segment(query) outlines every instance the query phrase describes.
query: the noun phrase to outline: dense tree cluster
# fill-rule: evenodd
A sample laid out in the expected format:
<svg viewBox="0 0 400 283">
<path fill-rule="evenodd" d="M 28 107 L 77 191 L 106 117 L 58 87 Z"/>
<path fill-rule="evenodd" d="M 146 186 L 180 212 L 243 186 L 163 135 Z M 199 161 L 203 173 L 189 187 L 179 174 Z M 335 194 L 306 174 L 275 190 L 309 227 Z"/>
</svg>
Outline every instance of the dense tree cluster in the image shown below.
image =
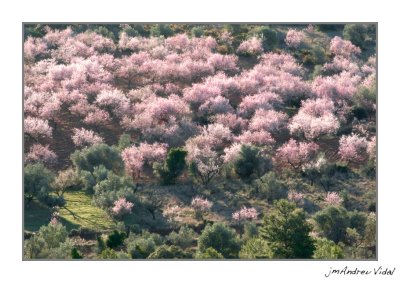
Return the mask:
<svg viewBox="0 0 400 283">
<path fill-rule="evenodd" d="M 355 24 L 338 27 L 326 34 L 323 25 L 299 25 L 295 28 L 282 25 L 124 25 L 71 25 L 27 26 L 24 44 L 24 134 L 25 144 L 24 195 L 27 214 L 38 206 L 56 213 L 67 210 L 70 195 L 80 191 L 91 198 L 91 203 L 113 221 L 115 230 L 112 234 L 99 228 L 95 253 L 97 258 L 194 258 L 198 259 L 221 258 L 367 258 L 375 256 L 375 194 L 361 190 L 364 184 L 370 188 L 375 184 L 376 152 L 376 79 L 375 35 L 367 25 Z M 30 258 L 79 258 L 88 254 L 71 242 L 62 217 L 53 217 L 25 242 L 25 257 Z M 144 220 L 149 212 L 152 220 Z"/>
</svg>

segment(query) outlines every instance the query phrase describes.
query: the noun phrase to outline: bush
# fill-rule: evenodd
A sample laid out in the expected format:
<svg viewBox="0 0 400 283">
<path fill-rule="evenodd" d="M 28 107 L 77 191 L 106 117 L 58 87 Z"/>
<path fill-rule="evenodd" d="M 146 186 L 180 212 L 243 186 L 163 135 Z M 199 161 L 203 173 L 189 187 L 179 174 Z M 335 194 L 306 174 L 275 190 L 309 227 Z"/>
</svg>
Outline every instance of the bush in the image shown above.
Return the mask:
<svg viewBox="0 0 400 283">
<path fill-rule="evenodd" d="M 346 232 L 346 228 L 349 227 L 350 221 L 349 223 L 349 218 L 347 210 L 342 207 L 329 206 L 315 214 L 314 219 L 316 222 L 318 227 L 326 238 L 335 242 L 336 243 L 343 240 L 345 236 Z"/>
<path fill-rule="evenodd" d="M 129 134 L 122 134 L 119 139 L 118 144 L 118 150 L 122 151 L 123 150 L 128 147 L 131 146 L 132 142 L 131 137 Z"/>
<path fill-rule="evenodd" d="M 54 177 L 53 173 L 46 169 L 42 163 L 38 163 L 36 164 L 29 164 L 25 166 L 24 171 L 24 192 L 25 204 L 28 205 L 34 199 L 41 201 L 46 200 L 48 197 Z"/>
<path fill-rule="evenodd" d="M 78 251 L 75 247 L 71 250 L 71 258 L 74 259 L 82 259 L 83 257 Z"/>
<path fill-rule="evenodd" d="M 222 259 L 224 258 L 223 255 L 218 252 L 213 248 L 209 247 L 203 252 L 197 252 L 196 255 L 196 259 Z"/>
<path fill-rule="evenodd" d="M 133 37 L 139 36 L 139 32 L 133 27 L 130 25 L 126 25 L 121 31 L 121 32 L 125 32 L 128 36 Z"/>
<path fill-rule="evenodd" d="M 153 26 L 152 26 L 150 31 L 150 35 L 154 37 L 164 36 L 165 38 L 174 35 L 174 33 L 170 26 L 166 24 L 158 24 Z"/>
<path fill-rule="evenodd" d="M 261 194 L 264 197 L 270 202 L 287 197 L 288 190 L 284 183 L 284 182 L 279 179 L 278 178 L 274 172 L 269 172 L 263 176 L 259 179 L 255 181 L 254 186 L 255 190 L 257 194 Z"/>
<path fill-rule="evenodd" d="M 258 35 L 262 40 L 264 50 L 272 50 L 277 46 L 278 42 L 278 36 L 276 31 L 267 26 L 259 26 L 261 27 L 256 27 L 253 31 L 253 35 Z"/>
<path fill-rule="evenodd" d="M 191 34 L 193 37 L 197 37 L 198 38 L 202 36 L 203 36 L 204 32 L 203 28 L 201 27 L 193 27 L 191 30 Z"/>
<path fill-rule="evenodd" d="M 258 236 L 258 229 L 255 223 L 249 222 L 245 222 L 244 227 L 243 240 L 248 240 L 254 238 Z"/>
<path fill-rule="evenodd" d="M 115 175 L 113 172 L 109 172 L 106 179 L 98 182 L 94 188 L 93 203 L 101 208 L 108 209 L 114 205 L 114 202 L 121 198 L 125 198 L 126 200 L 131 202 L 136 203 L 136 200 L 134 196 L 132 179 L 129 177 Z"/>
<path fill-rule="evenodd" d="M 181 248 L 174 246 L 162 245 L 158 247 L 157 247 L 155 251 L 148 256 L 148 259 L 186 259 L 191 258 L 191 254 L 189 253 L 184 252 Z"/>
<path fill-rule="evenodd" d="M 106 243 L 107 247 L 111 248 L 112 249 L 116 248 L 122 245 L 126 236 L 126 234 L 122 232 L 114 231 L 113 232 L 113 233 L 109 235 L 107 240 Z"/>
<path fill-rule="evenodd" d="M 106 249 L 102 251 L 100 255 L 100 259 L 115 259 L 119 258 L 117 256 L 116 250 L 115 252 L 114 250 L 110 248 L 106 248 Z"/>
<path fill-rule="evenodd" d="M 66 259 L 70 258 L 73 246 L 72 242 L 68 239 L 68 235 L 66 227 L 59 223 L 54 224 L 49 224 L 49 225 L 40 227 L 39 231 L 32 237 L 29 239 L 24 241 L 24 258 L 33 259 Z"/>
<path fill-rule="evenodd" d="M 318 30 L 322 32 L 330 32 L 339 31 L 343 29 L 344 27 L 344 25 L 336 24 L 318 24 L 316 25 L 315 25 L 317 29 Z"/>
<path fill-rule="evenodd" d="M 365 47 L 365 42 L 367 31 L 367 30 L 364 24 L 346 24 L 343 31 L 343 38 L 347 40 L 349 40 L 354 44 L 361 48 Z"/>
<path fill-rule="evenodd" d="M 156 234 L 152 234 L 144 230 L 141 235 L 136 235 L 131 233 L 129 237 L 125 241 L 126 246 L 129 253 L 131 254 L 132 258 L 137 258 L 142 259 L 147 258 L 150 254 L 154 252 L 157 246 L 163 244 L 163 241 L 160 235 Z"/>
<path fill-rule="evenodd" d="M 244 259 L 268 259 L 273 257 L 273 255 L 272 250 L 271 250 L 267 241 L 263 239 L 259 238 L 255 238 L 248 240 L 242 247 L 239 253 L 239 258 Z"/>
<path fill-rule="evenodd" d="M 169 242 L 173 245 L 178 246 L 184 249 L 185 249 L 191 246 L 194 242 L 196 237 L 197 237 L 197 233 L 192 229 L 185 225 L 183 227 L 182 225 L 178 233 L 174 231 L 170 233 L 167 237 L 168 242 Z"/>
<path fill-rule="evenodd" d="M 154 167 L 156 173 L 161 179 L 163 184 L 167 185 L 175 183 L 176 179 L 183 171 L 186 165 L 185 160 L 187 154 L 186 150 L 179 148 L 173 148 L 169 150 L 166 160 L 163 165 L 157 164 Z"/>
<path fill-rule="evenodd" d="M 359 234 L 363 236 L 365 233 L 365 227 L 367 220 L 368 216 L 367 213 L 358 211 L 352 211 L 348 213 L 349 217 L 349 227 L 352 228 L 356 229 Z"/>
<path fill-rule="evenodd" d="M 122 174 L 124 169 L 124 164 L 119 152 L 116 148 L 109 146 L 105 144 L 96 144 L 90 147 L 75 151 L 71 156 L 71 160 L 74 165 L 79 171 L 83 170 L 86 171 L 93 172 L 95 167 L 102 165 L 107 169 L 112 171 L 117 174 Z"/>
<path fill-rule="evenodd" d="M 311 258 L 315 249 L 313 240 L 309 235 L 312 229 L 310 224 L 307 222 L 305 213 L 302 208 L 297 208 L 295 204 L 286 200 L 281 200 L 274 202 L 273 208 L 269 211 L 268 216 L 264 218 L 263 224 L 259 231 L 262 238 L 268 241 L 274 258 L 283 258 L 287 259 L 292 258 Z"/>
<path fill-rule="evenodd" d="M 313 256 L 314 259 L 340 259 L 344 258 L 343 250 L 340 246 L 335 244 L 334 242 L 329 240 L 325 238 L 317 238 L 316 241 L 316 249 Z"/>
<path fill-rule="evenodd" d="M 198 240 L 198 248 L 201 253 L 205 252 L 207 248 L 211 248 L 215 249 L 218 253 L 222 254 L 224 258 L 237 258 L 240 247 L 240 242 L 234 230 L 228 227 L 221 223 L 216 223 L 212 225 L 208 224 L 202 232 Z"/>
<path fill-rule="evenodd" d="M 266 173 L 266 171 L 271 170 L 272 164 L 271 160 L 261 155 L 260 149 L 253 146 L 243 145 L 240 152 L 239 156 L 234 162 L 234 169 L 236 173 L 240 178 L 244 179 L 248 179 L 254 174 L 258 176 L 258 177 Z"/>
</svg>

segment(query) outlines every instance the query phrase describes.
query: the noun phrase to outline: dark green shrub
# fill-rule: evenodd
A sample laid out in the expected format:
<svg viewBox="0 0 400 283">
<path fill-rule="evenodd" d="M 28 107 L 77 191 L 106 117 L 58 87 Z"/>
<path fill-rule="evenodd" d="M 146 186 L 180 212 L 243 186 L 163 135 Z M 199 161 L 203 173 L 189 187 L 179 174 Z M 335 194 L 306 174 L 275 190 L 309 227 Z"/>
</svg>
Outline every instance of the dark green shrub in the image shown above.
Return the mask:
<svg viewBox="0 0 400 283">
<path fill-rule="evenodd" d="M 359 120 L 367 119 L 368 117 L 368 112 L 364 107 L 360 106 L 354 106 L 352 109 L 352 113 L 356 119 L 357 118 Z"/>
<path fill-rule="evenodd" d="M 114 231 L 113 232 L 113 233 L 108 236 L 106 243 L 107 247 L 113 249 L 122 245 L 126 236 L 126 234 L 122 232 Z"/>
<path fill-rule="evenodd" d="M 169 25 L 165 24 L 158 24 L 153 26 L 152 26 L 150 30 L 150 35 L 154 37 L 164 36 L 165 38 L 174 35 L 174 32 Z"/>
<path fill-rule="evenodd" d="M 269 172 L 254 182 L 254 187 L 256 194 L 259 194 L 264 197 L 270 202 L 283 198 L 287 198 L 288 189 L 283 181 L 282 181 L 278 178 L 274 172 Z"/>
<path fill-rule="evenodd" d="M 71 241 L 68 237 L 66 227 L 59 223 L 51 223 L 46 226 L 41 226 L 38 232 L 33 236 L 29 239 L 24 241 L 24 258 L 33 259 L 67 259 L 71 257 L 71 252 L 73 245 Z"/>
<path fill-rule="evenodd" d="M 133 27 L 130 25 L 125 25 L 121 31 L 121 32 L 125 32 L 128 36 L 133 37 L 139 36 L 139 32 Z"/>
<path fill-rule="evenodd" d="M 359 234 L 363 236 L 365 232 L 365 227 L 367 220 L 368 216 L 367 213 L 359 211 L 352 211 L 348 213 L 349 217 L 349 227 L 352 228 L 356 229 Z"/>
<path fill-rule="evenodd" d="M 145 231 L 140 234 L 135 234 L 131 233 L 125 241 L 126 246 L 129 253 L 131 254 L 132 258 L 137 258 L 142 259 L 147 258 L 150 254 L 154 252 L 157 246 L 162 245 L 164 241 L 159 234 L 151 233 Z"/>
<path fill-rule="evenodd" d="M 175 183 L 176 179 L 183 171 L 186 165 L 185 160 L 186 154 L 187 156 L 187 151 L 183 149 L 179 148 L 173 148 L 169 150 L 166 160 L 163 165 L 157 163 L 154 167 L 156 173 L 161 179 L 163 184 L 167 185 Z"/>
<path fill-rule="evenodd" d="M 106 179 L 101 181 L 96 184 L 94 188 L 93 203 L 99 207 L 107 209 L 113 206 L 114 202 L 120 198 L 124 198 L 128 201 L 135 203 L 136 199 L 134 196 L 133 183 L 131 177 L 119 176 L 109 171 Z"/>
<path fill-rule="evenodd" d="M 36 164 L 29 164 L 25 166 L 24 171 L 24 192 L 25 204 L 28 205 L 34 199 L 41 201 L 48 199 L 49 197 L 48 195 L 51 189 L 51 184 L 54 179 L 54 175 L 52 172 L 45 168 L 43 164 L 38 163 Z"/>
<path fill-rule="evenodd" d="M 102 251 L 100 255 L 100 259 L 115 259 L 119 258 L 117 256 L 116 250 L 115 252 L 114 250 L 110 248 L 106 248 L 106 249 Z"/>
<path fill-rule="evenodd" d="M 208 224 L 202 232 L 198 240 L 198 248 L 201 253 L 205 253 L 206 249 L 211 247 L 224 256 L 224 258 L 237 258 L 240 247 L 240 241 L 237 236 L 234 230 L 228 227 L 221 223 L 216 223 L 212 225 Z"/>
<path fill-rule="evenodd" d="M 243 145 L 240 152 L 239 156 L 234 162 L 234 169 L 236 173 L 240 178 L 245 179 L 250 178 L 253 174 L 257 176 L 261 176 L 271 169 L 272 163 L 270 159 L 262 155 L 259 148 L 253 146 Z"/>
<path fill-rule="evenodd" d="M 325 238 L 317 238 L 315 243 L 316 249 L 313 256 L 314 259 L 340 259 L 344 258 L 344 254 L 342 248 L 338 245 L 337 245 L 332 241 Z"/>
<path fill-rule="evenodd" d="M 224 258 L 223 255 L 216 251 L 214 248 L 210 247 L 203 252 L 197 252 L 196 255 L 196 259 L 222 259 Z"/>
<path fill-rule="evenodd" d="M 315 25 L 317 29 L 318 30 L 322 32 L 328 32 L 339 31 L 343 29 L 344 27 L 344 25 L 342 24 L 318 24 L 316 25 Z"/>
<path fill-rule="evenodd" d="M 242 246 L 242 247 L 239 253 L 239 258 L 246 259 L 266 259 L 273 258 L 273 253 L 270 247 L 268 242 L 266 240 L 259 238 L 253 238 L 249 240 Z"/>
<path fill-rule="evenodd" d="M 71 258 L 74 259 L 82 259 L 83 257 L 78 251 L 75 247 L 71 250 Z"/>
<path fill-rule="evenodd" d="M 346 232 L 346 228 L 350 226 L 349 216 L 347 210 L 342 207 L 329 206 L 315 214 L 314 219 L 316 222 L 318 228 L 319 228 L 326 238 L 335 242 L 336 243 L 343 240 L 345 236 Z"/>
<path fill-rule="evenodd" d="M 347 40 L 349 40 L 354 44 L 361 48 L 363 48 L 365 45 L 366 36 L 367 32 L 366 26 L 363 24 L 346 24 L 343 31 L 343 38 Z"/>
<path fill-rule="evenodd" d="M 204 31 L 202 27 L 195 26 L 197 27 L 193 27 L 191 30 L 191 35 L 194 37 L 198 37 L 196 38 L 203 36 L 204 32 Z"/>
<path fill-rule="evenodd" d="M 264 219 L 262 227 L 260 229 L 260 234 L 263 239 L 267 240 L 271 249 L 274 258 L 283 258 L 287 259 L 292 258 L 311 258 L 315 250 L 314 241 L 309 235 L 312 230 L 311 226 L 306 219 L 306 214 L 301 208 L 297 208 L 295 204 L 286 200 L 280 200 L 275 202 L 273 207 Z"/>
<path fill-rule="evenodd" d="M 86 171 L 93 172 L 94 168 L 103 164 L 105 168 L 112 171 L 117 174 L 122 174 L 124 169 L 124 164 L 120 155 L 117 149 L 109 146 L 105 144 L 96 144 L 90 147 L 75 151 L 71 156 L 71 160 L 74 165 L 79 171 L 83 170 Z"/>
<path fill-rule="evenodd" d="M 118 149 L 121 151 L 128 147 L 132 144 L 131 136 L 128 134 L 122 134 L 119 139 L 118 144 Z"/>
<path fill-rule="evenodd" d="M 160 245 L 162 246 L 157 247 L 155 251 L 148 256 L 148 259 L 187 259 L 192 257 L 190 253 L 185 252 L 180 248 L 176 246 Z"/>
<path fill-rule="evenodd" d="M 177 233 L 174 231 L 170 233 L 167 237 L 168 242 L 172 244 L 173 245 L 178 246 L 184 249 L 185 249 L 191 246 L 195 241 L 196 236 L 197 238 L 197 233 L 192 229 L 185 225 L 181 226 L 179 232 Z"/>
<path fill-rule="evenodd" d="M 255 28 L 252 32 L 252 34 L 262 39 L 262 42 L 264 50 L 272 50 L 276 47 L 278 43 L 278 39 L 277 32 L 269 27 L 270 26 L 260 26 Z"/>
</svg>

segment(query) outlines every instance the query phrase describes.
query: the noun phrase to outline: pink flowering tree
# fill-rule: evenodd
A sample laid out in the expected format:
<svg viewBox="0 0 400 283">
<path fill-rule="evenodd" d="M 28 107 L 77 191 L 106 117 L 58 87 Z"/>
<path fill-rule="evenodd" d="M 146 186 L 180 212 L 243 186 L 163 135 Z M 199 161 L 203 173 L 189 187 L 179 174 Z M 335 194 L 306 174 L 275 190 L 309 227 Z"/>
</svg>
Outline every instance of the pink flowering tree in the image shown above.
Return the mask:
<svg viewBox="0 0 400 283">
<path fill-rule="evenodd" d="M 51 138 L 52 136 L 52 129 L 49 125 L 47 120 L 39 119 L 41 118 L 31 117 L 27 117 L 24 121 L 24 133 L 37 140 L 40 138 Z"/>
<path fill-rule="evenodd" d="M 336 206 L 340 206 L 343 201 L 343 200 L 339 195 L 337 192 L 328 192 L 325 198 L 324 197 L 324 202 L 329 205 Z"/>
<path fill-rule="evenodd" d="M 256 209 L 254 208 L 248 208 L 245 206 L 244 205 L 241 209 L 232 213 L 232 218 L 235 223 L 239 226 L 240 232 L 240 236 L 242 235 L 243 231 L 243 226 L 244 222 L 253 220 L 257 219 L 258 215 L 258 213 Z"/>
<path fill-rule="evenodd" d="M 74 144 L 78 147 L 80 147 L 89 146 L 95 144 L 102 143 L 104 142 L 103 138 L 96 134 L 95 133 L 94 131 L 85 129 L 83 128 L 79 129 L 74 127 L 73 131 L 72 140 Z"/>
<path fill-rule="evenodd" d="M 237 53 L 243 55 L 257 55 L 261 54 L 264 50 L 263 51 L 262 43 L 261 39 L 260 39 L 256 37 L 253 37 L 249 39 L 242 42 L 239 46 L 237 50 Z"/>
<path fill-rule="evenodd" d="M 200 197 L 196 197 L 192 199 L 191 205 L 195 212 L 195 215 L 196 219 L 201 220 L 203 219 L 204 214 L 211 210 L 213 203 L 206 199 L 204 199 Z"/>
<path fill-rule="evenodd" d="M 57 155 L 51 150 L 49 149 L 49 145 L 34 144 L 30 149 L 28 153 L 26 154 L 25 159 L 28 162 L 42 162 L 46 164 L 51 165 L 55 163 L 57 159 Z"/>
<path fill-rule="evenodd" d="M 276 150 L 275 161 L 280 165 L 286 167 L 292 167 L 295 171 L 299 171 L 303 165 L 312 161 L 316 157 L 319 146 L 312 142 L 306 143 L 308 142 L 298 142 L 292 139 L 291 139 Z"/>
<path fill-rule="evenodd" d="M 354 134 L 347 136 L 342 136 L 339 141 L 339 149 L 338 153 L 340 157 L 343 161 L 350 162 L 360 162 L 366 159 L 368 147 L 368 143 L 367 139 L 356 134 Z"/>
<path fill-rule="evenodd" d="M 131 214 L 134 204 L 133 203 L 128 201 L 124 198 L 120 198 L 114 202 L 114 206 L 111 209 L 112 214 L 117 217 L 121 217 L 127 214 Z"/>
<path fill-rule="evenodd" d="M 153 164 L 157 162 L 162 163 L 166 156 L 167 152 L 167 145 L 165 144 L 156 143 L 152 144 L 142 143 L 138 146 L 132 146 L 127 148 L 122 151 L 121 155 L 123 160 L 125 164 L 125 168 L 128 172 L 135 179 L 140 178 L 141 172 L 145 170 L 150 174 Z"/>
<path fill-rule="evenodd" d="M 253 131 L 257 131 L 264 130 L 271 133 L 276 133 L 284 129 L 286 125 L 288 118 L 287 114 L 273 110 L 257 110 L 254 115 L 249 124 L 249 129 Z"/>
<path fill-rule="evenodd" d="M 335 134 L 339 127 L 339 121 L 333 113 L 335 109 L 333 101 L 325 98 L 321 98 L 314 100 L 307 100 L 302 103 L 302 107 L 300 108 L 298 113 L 293 117 L 288 127 L 292 135 L 293 134 L 303 134 L 306 138 L 310 140 L 318 138 L 324 135 L 331 135 Z"/>
<path fill-rule="evenodd" d="M 285 42 L 287 45 L 288 46 L 292 48 L 298 48 L 304 39 L 305 35 L 303 31 L 298 31 L 290 28 L 286 35 Z"/>
<path fill-rule="evenodd" d="M 336 36 L 331 40 L 330 45 L 330 50 L 333 54 L 342 56 L 347 57 L 351 57 L 357 55 L 361 53 L 361 49 L 358 47 L 352 44 L 351 41 L 345 40 L 337 36 Z"/>
</svg>

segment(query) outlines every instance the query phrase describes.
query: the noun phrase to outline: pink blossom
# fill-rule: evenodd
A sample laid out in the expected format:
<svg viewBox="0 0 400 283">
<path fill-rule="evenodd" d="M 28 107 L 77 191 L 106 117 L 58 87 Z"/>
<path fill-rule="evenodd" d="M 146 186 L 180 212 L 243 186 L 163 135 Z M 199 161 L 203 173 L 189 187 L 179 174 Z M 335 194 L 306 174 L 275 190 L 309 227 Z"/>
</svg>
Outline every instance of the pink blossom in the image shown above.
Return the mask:
<svg viewBox="0 0 400 283">
<path fill-rule="evenodd" d="M 36 56 L 43 54 L 45 54 L 47 50 L 47 45 L 42 38 L 38 38 L 28 37 L 26 41 L 24 43 L 24 55 L 27 59 L 34 60 Z"/>
<path fill-rule="evenodd" d="M 261 39 L 255 37 L 251 37 L 253 38 L 244 41 L 240 44 L 237 50 L 237 53 L 247 55 L 256 55 L 260 54 L 264 51 L 262 47 L 262 44 Z"/>
<path fill-rule="evenodd" d="M 213 204 L 213 203 L 205 199 L 198 197 L 196 197 L 192 199 L 191 205 L 195 210 L 202 211 L 202 212 L 210 210 Z"/>
<path fill-rule="evenodd" d="M 367 149 L 367 153 L 368 153 L 370 159 L 375 160 L 376 160 L 376 144 L 377 146 L 376 140 L 376 136 L 373 136 L 368 143 Z"/>
<path fill-rule="evenodd" d="M 139 146 L 132 146 L 127 148 L 122 151 L 121 155 L 124 162 L 126 170 L 131 174 L 132 174 L 136 177 L 140 177 L 140 174 L 144 166 L 146 165 L 150 167 L 156 162 L 161 162 L 166 157 L 167 149 L 167 145 L 165 144 L 154 143 L 154 144 L 141 143 Z"/>
<path fill-rule="evenodd" d="M 288 193 L 288 200 L 295 202 L 300 203 L 304 201 L 304 194 L 301 193 L 294 190 L 290 190 Z"/>
<path fill-rule="evenodd" d="M 92 112 L 89 112 L 84 119 L 84 122 L 89 125 L 101 125 L 106 123 L 110 121 L 110 117 L 108 113 L 108 112 L 105 111 L 100 109 L 96 109 Z"/>
<path fill-rule="evenodd" d="M 216 71 L 237 71 L 238 69 L 237 64 L 238 60 L 237 56 L 233 55 L 224 55 L 216 53 L 210 56 L 207 61 Z"/>
<path fill-rule="evenodd" d="M 257 131 L 264 130 L 270 132 L 276 132 L 281 130 L 284 128 L 288 118 L 287 114 L 273 110 L 256 110 L 256 111 L 253 117 L 250 121 L 249 125 L 249 129 L 253 131 Z"/>
<path fill-rule="evenodd" d="M 327 204 L 335 206 L 339 206 L 343 201 L 343 199 L 339 196 L 337 192 L 328 192 L 324 200 Z"/>
<path fill-rule="evenodd" d="M 230 105 L 229 100 L 221 96 L 215 96 L 217 97 L 210 98 L 199 107 L 199 114 L 203 116 L 207 116 L 219 114 L 224 114 L 233 113 L 234 111 L 233 107 Z"/>
<path fill-rule="evenodd" d="M 111 210 L 113 214 L 117 216 L 121 216 L 127 214 L 131 214 L 132 209 L 134 205 L 133 203 L 128 201 L 124 198 L 119 198 L 118 200 L 114 202 L 114 205 Z"/>
<path fill-rule="evenodd" d="M 318 149 L 318 145 L 312 142 L 308 143 L 304 142 L 297 142 L 291 138 L 289 141 L 277 149 L 275 160 L 280 164 L 284 166 L 291 166 L 296 170 L 300 168 L 304 164 L 309 163 L 316 155 Z"/>
<path fill-rule="evenodd" d="M 336 132 L 339 127 L 339 122 L 333 113 L 334 109 L 334 105 L 332 101 L 323 97 L 322 99 L 308 100 L 304 101 L 299 111 L 292 119 L 288 127 L 289 127 L 291 133 L 303 133 L 307 139 L 312 139 L 317 138 L 323 135 L 332 134 L 336 133 Z"/>
<path fill-rule="evenodd" d="M 24 131 L 25 133 L 30 135 L 36 139 L 40 137 L 46 137 L 51 138 L 52 136 L 52 129 L 49 125 L 47 120 L 43 120 L 38 118 L 32 117 L 26 117 L 24 121 Z"/>
<path fill-rule="evenodd" d="M 244 97 L 242 101 L 239 106 L 238 112 L 243 115 L 243 116 L 248 117 L 252 116 L 257 109 L 269 110 L 273 108 L 273 106 L 278 104 L 283 101 L 281 99 L 277 94 L 269 92 L 264 92 L 262 93 L 261 93 Z"/>
<path fill-rule="evenodd" d="M 247 127 L 247 122 L 244 118 L 239 117 L 235 114 L 231 113 L 227 113 L 223 114 L 219 114 L 212 117 L 211 120 L 212 122 L 217 124 L 221 124 L 224 126 L 229 128 L 232 132 L 236 133 L 240 132 Z"/>
<path fill-rule="evenodd" d="M 346 57 L 350 57 L 354 55 L 357 55 L 361 53 L 361 49 L 358 47 L 354 45 L 349 41 L 348 40 L 344 40 L 341 38 L 337 36 L 336 36 L 331 40 L 330 45 L 330 50 L 333 54 L 338 55 L 340 55 Z"/>
<path fill-rule="evenodd" d="M 74 128 L 73 130 L 73 134 L 72 139 L 75 145 L 78 146 L 89 146 L 95 144 L 102 143 L 104 142 L 103 138 L 94 133 L 92 130 L 87 130 L 83 128 L 79 129 L 78 128 Z"/>
<path fill-rule="evenodd" d="M 346 98 L 350 98 L 355 95 L 357 91 L 361 81 L 361 77 L 357 75 L 353 75 L 349 72 L 343 71 L 339 75 L 335 75 L 327 77 L 323 77 L 319 76 L 315 78 L 312 84 L 312 89 L 315 94 L 320 97 L 327 97 L 336 100 Z"/>
<path fill-rule="evenodd" d="M 269 132 L 268 132 L 264 130 L 260 130 L 258 131 L 247 131 L 236 137 L 235 136 L 235 141 L 246 144 L 249 144 L 259 146 L 267 146 L 271 145 L 275 143 L 275 141 Z"/>
<path fill-rule="evenodd" d="M 53 151 L 49 149 L 49 145 L 34 144 L 30 149 L 30 150 L 26 155 L 26 156 L 25 160 L 31 162 L 41 162 L 49 164 L 54 164 L 57 158 L 57 156 Z"/>
<path fill-rule="evenodd" d="M 298 48 L 304 39 L 305 36 L 303 32 L 302 31 L 298 31 L 290 28 L 286 35 L 285 42 L 288 46 L 294 48 Z"/>
<path fill-rule="evenodd" d="M 258 213 L 255 208 L 248 208 L 245 206 L 244 205 L 241 209 L 233 213 L 232 214 L 232 219 L 238 222 L 240 222 L 244 220 L 253 220 L 257 219 Z"/>
<path fill-rule="evenodd" d="M 367 150 L 368 146 L 368 142 L 367 139 L 356 134 L 351 134 L 353 135 L 346 136 L 342 136 L 339 141 L 339 149 L 338 153 L 341 159 L 345 161 L 352 162 L 356 161 L 355 162 L 364 160 Z"/>
<path fill-rule="evenodd" d="M 235 143 L 231 145 L 231 146 L 224 149 L 224 153 L 225 153 L 223 157 L 224 163 L 228 163 L 233 161 L 237 159 L 239 157 L 243 144 L 239 143 Z"/>
<path fill-rule="evenodd" d="M 115 116 L 119 117 L 121 116 L 129 110 L 129 101 L 124 94 L 120 91 L 115 89 L 116 90 L 108 91 L 103 91 L 98 94 L 96 98 L 96 104 L 111 110 Z"/>
</svg>

